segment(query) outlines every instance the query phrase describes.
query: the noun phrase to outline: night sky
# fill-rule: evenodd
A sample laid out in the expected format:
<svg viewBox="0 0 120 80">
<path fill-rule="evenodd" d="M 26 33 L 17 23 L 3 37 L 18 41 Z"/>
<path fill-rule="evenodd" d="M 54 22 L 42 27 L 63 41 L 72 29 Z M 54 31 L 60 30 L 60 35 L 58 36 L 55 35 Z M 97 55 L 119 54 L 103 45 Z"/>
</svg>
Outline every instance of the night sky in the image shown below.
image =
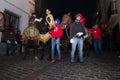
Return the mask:
<svg viewBox="0 0 120 80">
<path fill-rule="evenodd" d="M 86 23 L 89 24 L 90 24 L 93 18 L 96 11 L 96 0 L 48 0 L 48 9 L 50 9 L 54 17 L 54 18 L 58 18 L 61 19 L 64 14 L 69 12 L 70 11 L 71 11 L 71 15 L 73 20 L 74 20 L 74 16 L 79 13 L 82 13 L 83 15 L 86 19 Z"/>
</svg>

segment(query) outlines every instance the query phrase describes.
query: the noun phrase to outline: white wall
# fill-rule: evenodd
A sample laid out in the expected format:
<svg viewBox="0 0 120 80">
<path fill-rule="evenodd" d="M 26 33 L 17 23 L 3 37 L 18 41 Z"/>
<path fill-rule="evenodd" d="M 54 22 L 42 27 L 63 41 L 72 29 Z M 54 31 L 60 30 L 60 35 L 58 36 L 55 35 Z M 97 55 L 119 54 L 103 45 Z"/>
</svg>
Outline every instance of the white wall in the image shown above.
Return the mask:
<svg viewBox="0 0 120 80">
<path fill-rule="evenodd" d="M 0 0 L 0 11 L 4 12 L 5 8 L 6 9 L 20 16 L 20 23 L 19 27 L 22 33 L 23 33 L 23 30 L 26 29 L 24 28 L 28 26 L 28 20 L 31 13 L 30 14 L 30 10 L 34 10 L 34 5 L 29 2 L 31 0 Z"/>
</svg>

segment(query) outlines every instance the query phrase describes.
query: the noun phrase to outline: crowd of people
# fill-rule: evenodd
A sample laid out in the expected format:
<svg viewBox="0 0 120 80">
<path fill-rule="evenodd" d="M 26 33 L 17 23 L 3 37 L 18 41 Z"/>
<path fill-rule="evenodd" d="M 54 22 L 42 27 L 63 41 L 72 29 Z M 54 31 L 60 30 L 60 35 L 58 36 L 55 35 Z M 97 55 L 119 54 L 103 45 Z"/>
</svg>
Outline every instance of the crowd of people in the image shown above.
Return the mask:
<svg viewBox="0 0 120 80">
<path fill-rule="evenodd" d="M 83 47 L 84 41 L 88 36 L 88 31 L 90 32 L 92 36 L 93 44 L 94 49 L 95 57 L 100 57 L 102 52 L 102 31 L 100 27 L 101 26 L 97 24 L 97 23 L 90 28 L 86 28 L 85 25 L 86 20 L 85 19 L 83 15 L 83 14 L 80 13 L 75 16 L 75 21 L 71 24 L 70 29 L 70 35 L 69 39 L 71 44 L 70 61 L 71 63 L 75 62 L 75 52 L 77 47 L 78 49 L 79 62 L 84 62 L 84 59 L 83 54 L 84 56 Z M 49 58 L 50 62 L 51 63 L 55 62 L 55 52 L 57 49 L 57 56 L 58 54 L 57 61 L 59 63 L 63 62 L 62 61 L 61 54 L 62 56 L 61 51 L 61 46 L 60 48 L 61 43 L 61 39 L 63 35 L 63 31 L 61 27 L 63 25 L 59 24 L 61 23 L 60 19 L 55 19 L 54 23 L 56 24 L 50 28 L 49 29 L 49 31 L 48 31 L 51 36 L 51 46 L 50 44 L 51 48 L 50 59 Z M 22 36 L 20 31 L 17 31 L 17 34 L 15 34 L 13 27 L 10 27 L 10 29 L 8 29 L 8 34 L 7 34 L 8 36 L 6 41 L 7 47 L 6 55 L 7 53 L 7 55 L 14 54 L 16 49 L 19 47 L 19 51 L 21 54 L 22 50 Z M 32 21 L 29 21 L 29 25 L 36 25 L 35 23 L 36 21 L 41 22 L 42 20 L 42 18 L 38 19 L 37 17 L 36 19 L 36 13 L 33 13 L 30 20 L 32 19 Z M 120 52 L 119 49 L 120 51 L 120 33 L 119 31 L 117 37 L 116 41 L 117 47 L 117 51 Z M 46 25 L 47 23 L 49 27 L 52 24 L 53 23 L 50 23 L 48 16 L 46 19 Z M 54 19 L 53 17 L 52 15 L 52 19 Z M 49 18 L 51 16 L 50 14 Z M 43 56 L 45 54 L 41 55 Z M 42 58 L 44 57 L 40 57 Z"/>
</svg>

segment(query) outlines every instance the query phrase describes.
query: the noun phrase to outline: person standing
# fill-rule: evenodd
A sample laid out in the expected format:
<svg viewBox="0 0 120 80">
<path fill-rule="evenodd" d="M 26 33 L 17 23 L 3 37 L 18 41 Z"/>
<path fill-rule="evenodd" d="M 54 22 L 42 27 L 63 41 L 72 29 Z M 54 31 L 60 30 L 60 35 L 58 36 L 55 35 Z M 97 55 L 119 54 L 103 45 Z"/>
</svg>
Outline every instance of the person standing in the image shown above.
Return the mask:
<svg viewBox="0 0 120 80">
<path fill-rule="evenodd" d="M 7 50 L 6 55 L 10 56 L 8 55 L 13 54 L 14 54 L 18 47 L 18 44 L 16 40 L 15 39 L 15 34 L 13 29 L 13 25 L 8 31 L 8 36 L 6 42 L 7 46 Z M 10 52 L 11 50 L 11 54 Z"/>
<path fill-rule="evenodd" d="M 50 10 L 48 9 L 46 9 L 46 16 L 47 14 L 46 19 L 47 24 L 48 22 L 49 28 L 50 29 L 51 29 L 55 27 L 55 24 L 53 15 L 52 15 Z"/>
<path fill-rule="evenodd" d="M 101 51 L 102 45 L 102 34 L 101 30 L 98 25 L 99 24 L 95 24 L 92 29 L 91 27 L 89 30 L 92 34 L 94 40 L 93 41 L 94 48 L 95 52 L 95 56 L 98 57 L 100 57 L 101 53 L 102 49 Z"/>
<path fill-rule="evenodd" d="M 74 58 L 77 45 L 78 45 L 78 49 L 79 53 L 78 51 L 79 58 L 80 63 L 81 62 L 85 61 L 83 59 L 83 49 L 84 35 L 86 34 L 85 30 L 83 26 L 80 22 L 81 18 L 82 19 L 80 15 L 78 14 L 77 13 L 75 22 L 72 23 L 70 27 L 70 43 L 72 44 L 71 48 L 72 46 L 71 55 L 71 62 L 74 62 L 75 61 Z"/>
<path fill-rule="evenodd" d="M 51 51 L 51 56 L 50 63 L 51 63 L 55 62 L 54 58 L 55 50 L 55 45 L 57 50 L 58 56 L 58 61 L 56 62 L 61 63 L 61 57 L 60 44 L 60 40 L 63 34 L 63 30 L 61 28 L 60 21 L 61 20 L 57 19 L 56 18 L 55 23 L 56 26 L 51 30 L 48 32 L 50 33 L 52 38 L 51 41 L 51 46 L 52 44 Z"/>
</svg>

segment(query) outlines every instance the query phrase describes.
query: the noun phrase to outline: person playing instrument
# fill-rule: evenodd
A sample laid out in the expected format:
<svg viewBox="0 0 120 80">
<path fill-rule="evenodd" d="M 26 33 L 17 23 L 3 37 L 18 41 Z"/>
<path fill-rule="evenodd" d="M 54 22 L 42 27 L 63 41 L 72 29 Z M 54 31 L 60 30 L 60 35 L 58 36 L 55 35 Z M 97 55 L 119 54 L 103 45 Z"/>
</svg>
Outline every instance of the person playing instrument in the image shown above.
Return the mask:
<svg viewBox="0 0 120 80">
<path fill-rule="evenodd" d="M 52 13 L 51 15 L 51 11 L 48 9 L 46 9 L 46 15 L 47 13 L 46 20 L 46 21 L 49 25 L 49 29 L 51 29 L 55 27 L 55 23 Z"/>
</svg>

